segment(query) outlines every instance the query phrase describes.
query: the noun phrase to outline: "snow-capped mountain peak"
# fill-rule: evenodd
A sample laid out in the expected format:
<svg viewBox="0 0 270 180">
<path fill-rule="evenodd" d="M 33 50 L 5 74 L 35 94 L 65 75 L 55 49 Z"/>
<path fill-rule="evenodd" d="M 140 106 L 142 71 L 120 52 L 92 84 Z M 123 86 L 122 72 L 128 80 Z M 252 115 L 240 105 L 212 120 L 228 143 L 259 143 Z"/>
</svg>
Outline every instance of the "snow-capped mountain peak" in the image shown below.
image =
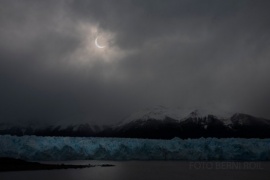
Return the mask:
<svg viewBox="0 0 270 180">
<path fill-rule="evenodd" d="M 170 108 L 163 106 L 156 106 L 152 108 L 147 108 L 140 111 L 138 111 L 132 114 L 123 120 L 119 125 L 127 124 L 128 123 L 139 120 L 141 121 L 150 120 L 164 120 L 167 118 L 169 118 L 180 121 L 183 121 L 189 118 L 201 118 L 209 116 L 209 115 L 214 116 L 224 121 L 224 124 L 230 124 L 231 122 L 229 120 L 233 113 L 228 113 L 215 110 L 209 110 L 201 108 L 202 109 L 182 108 Z"/>
<path fill-rule="evenodd" d="M 155 106 L 157 107 L 150 108 L 146 108 L 142 110 L 136 112 L 132 114 L 123 120 L 119 125 L 125 124 L 133 121 L 140 120 L 147 120 L 151 119 L 158 120 L 163 120 L 167 118 L 168 117 L 173 119 L 178 120 L 182 119 L 188 113 L 182 114 L 184 113 L 178 110 L 180 109 L 173 108 L 169 108 L 162 106 Z"/>
</svg>

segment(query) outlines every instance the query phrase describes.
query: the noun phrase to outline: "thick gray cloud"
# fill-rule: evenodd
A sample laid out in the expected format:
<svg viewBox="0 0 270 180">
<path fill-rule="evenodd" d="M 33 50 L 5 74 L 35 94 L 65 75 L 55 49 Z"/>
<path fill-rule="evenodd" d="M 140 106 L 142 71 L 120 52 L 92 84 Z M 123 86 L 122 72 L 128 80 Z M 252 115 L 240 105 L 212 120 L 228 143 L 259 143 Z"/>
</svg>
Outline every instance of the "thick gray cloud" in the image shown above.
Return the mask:
<svg viewBox="0 0 270 180">
<path fill-rule="evenodd" d="M 77 1 L 73 0 L 45 1 L 28 0 L 24 1 L 17 1 L 1 0 L 0 6 L 0 121 L 36 121 L 57 122 L 61 121 L 76 122 L 86 121 L 90 123 L 114 123 L 130 113 L 142 108 L 161 104 L 166 106 L 181 107 L 198 107 L 217 108 L 227 111 L 239 111 L 265 117 L 270 119 L 270 76 L 269 72 L 270 64 L 270 27 L 269 14 L 270 3 L 266 1 L 235 1 L 163 0 L 125 0 Z M 94 39 L 98 36 L 103 36 L 107 47 L 103 49 L 99 49 L 94 46 Z"/>
</svg>

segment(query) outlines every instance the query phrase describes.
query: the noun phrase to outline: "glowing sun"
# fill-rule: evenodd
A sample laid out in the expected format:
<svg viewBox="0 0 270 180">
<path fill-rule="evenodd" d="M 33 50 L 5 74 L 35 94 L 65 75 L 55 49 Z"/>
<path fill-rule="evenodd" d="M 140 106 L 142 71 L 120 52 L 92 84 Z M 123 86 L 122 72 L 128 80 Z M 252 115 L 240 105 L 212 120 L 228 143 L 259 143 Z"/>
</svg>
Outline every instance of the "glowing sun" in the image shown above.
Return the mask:
<svg viewBox="0 0 270 180">
<path fill-rule="evenodd" d="M 96 47 L 101 48 L 105 48 L 107 46 L 103 45 L 100 45 L 98 41 L 99 37 L 96 37 L 95 42 Z"/>
</svg>

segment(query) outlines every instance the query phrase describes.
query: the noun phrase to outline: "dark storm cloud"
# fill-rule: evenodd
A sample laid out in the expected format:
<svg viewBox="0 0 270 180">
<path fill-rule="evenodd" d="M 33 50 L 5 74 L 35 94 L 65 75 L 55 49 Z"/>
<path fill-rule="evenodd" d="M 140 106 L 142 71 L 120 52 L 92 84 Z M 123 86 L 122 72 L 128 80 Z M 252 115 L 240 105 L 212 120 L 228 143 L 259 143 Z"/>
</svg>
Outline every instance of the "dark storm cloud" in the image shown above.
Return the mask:
<svg viewBox="0 0 270 180">
<path fill-rule="evenodd" d="M 270 118 L 269 110 L 270 104 L 269 90 L 270 44 L 269 2 L 263 1 L 143 1 L 136 0 L 114 1 L 74 1 L 70 0 L 54 1 L 0 1 L 0 88 L 0 121 L 19 121 L 30 120 L 51 121 L 55 122 L 62 121 L 74 122 L 85 121 L 96 123 L 112 123 L 120 119 L 129 113 L 145 107 L 159 104 L 182 107 L 217 107 L 226 111 L 240 111 Z M 114 35 L 113 44 L 107 54 L 98 54 L 93 50 L 88 52 L 85 43 L 87 36 L 85 28 L 95 28 L 105 33 Z M 110 62 L 102 60 L 109 57 Z"/>
</svg>

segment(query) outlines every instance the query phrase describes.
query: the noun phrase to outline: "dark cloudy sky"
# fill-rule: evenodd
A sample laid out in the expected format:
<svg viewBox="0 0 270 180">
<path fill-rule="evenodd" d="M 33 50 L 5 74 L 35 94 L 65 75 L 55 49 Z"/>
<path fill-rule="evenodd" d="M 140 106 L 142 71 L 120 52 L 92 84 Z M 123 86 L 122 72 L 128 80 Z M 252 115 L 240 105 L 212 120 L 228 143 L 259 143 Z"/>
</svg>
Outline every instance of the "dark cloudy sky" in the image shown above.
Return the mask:
<svg viewBox="0 0 270 180">
<path fill-rule="evenodd" d="M 91 123 L 111 123 L 119 120 L 134 111 L 147 107 L 158 105 L 173 107 L 198 107 L 217 108 L 227 111 L 235 111 L 247 113 L 263 117 L 270 118 L 270 1 L 262 0 L 153 0 L 45 0 L 0 0 L 0 122 L 44 121 L 49 122 L 69 121 L 74 123 L 84 121 Z M 95 37 L 100 37 L 100 43 L 107 46 L 102 49 L 97 48 L 94 43 Z"/>
</svg>

